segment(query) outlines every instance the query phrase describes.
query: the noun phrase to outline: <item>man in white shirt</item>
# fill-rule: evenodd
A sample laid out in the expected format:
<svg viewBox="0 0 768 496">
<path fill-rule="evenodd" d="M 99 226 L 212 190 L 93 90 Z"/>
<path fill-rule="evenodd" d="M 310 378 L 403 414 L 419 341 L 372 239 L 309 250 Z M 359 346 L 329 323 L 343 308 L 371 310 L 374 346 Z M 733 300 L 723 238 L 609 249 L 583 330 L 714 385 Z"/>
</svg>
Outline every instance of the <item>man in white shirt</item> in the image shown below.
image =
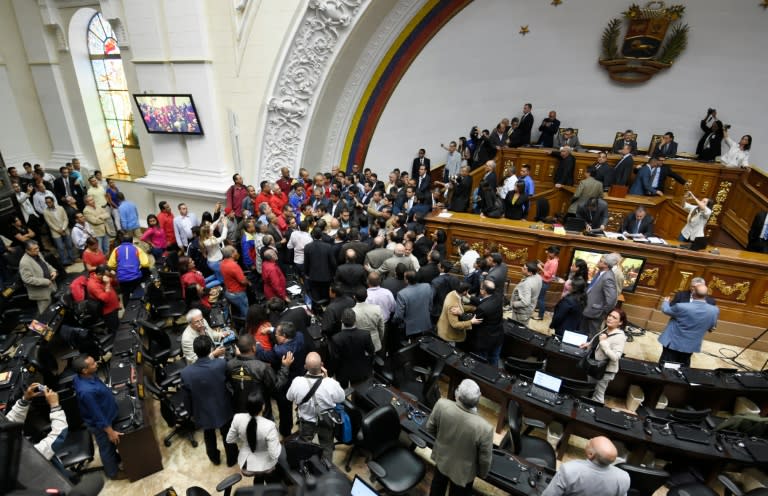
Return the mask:
<svg viewBox="0 0 768 496">
<path fill-rule="evenodd" d="M 286 394 L 286 398 L 297 405 L 300 438 L 305 441 L 312 442 L 316 434 L 318 438 L 318 443 L 323 449 L 323 455 L 328 461 L 332 460 L 334 445 L 333 439 L 334 424 L 329 415 L 329 411 L 333 409 L 337 403 L 343 402 L 345 396 L 344 391 L 336 380 L 329 377 L 319 354 L 315 352 L 309 352 L 306 357 L 305 363 L 306 375 L 294 378 Z"/>
<path fill-rule="evenodd" d="M 21 190 L 21 185 L 17 182 L 13 182 L 13 188 L 20 206 L 25 223 L 29 223 L 30 216 L 37 217 L 37 213 L 30 200 L 32 193 L 33 195 L 34 188 L 32 184 L 28 184 L 26 187 L 26 192 Z"/>
<path fill-rule="evenodd" d="M 182 333 L 181 342 L 182 353 L 187 363 L 192 364 L 199 358 L 194 352 L 193 342 L 195 338 L 201 335 L 208 335 L 213 342 L 219 342 L 223 333 L 219 331 L 214 331 L 203 317 L 202 312 L 198 309 L 192 309 L 187 313 L 186 318 L 188 325 Z M 219 346 L 211 351 L 211 357 L 216 358 L 224 355 L 225 351 L 225 347 Z"/>
<path fill-rule="evenodd" d="M 478 258 L 480 258 L 480 254 L 476 250 L 472 249 L 468 243 L 464 242 L 459 247 L 459 252 L 461 256 L 460 262 L 462 273 L 465 277 L 469 274 L 474 270 L 474 265 Z"/>
<path fill-rule="evenodd" d="M 461 154 L 457 150 L 457 145 L 455 141 L 451 141 L 447 150 L 448 151 L 446 159 L 444 182 L 449 182 L 450 178 L 459 174 L 461 163 Z"/>
<path fill-rule="evenodd" d="M 54 195 L 51 191 L 47 190 L 44 184 L 40 182 L 40 184 L 35 185 L 35 192 L 32 198 L 34 208 L 39 215 L 42 216 L 46 209 L 46 198 L 52 198 L 55 205 L 59 205 Z"/>
<path fill-rule="evenodd" d="M 502 186 L 500 189 L 499 195 L 502 199 L 506 198 L 507 194 L 515 190 L 515 186 L 518 180 L 514 166 L 511 166 L 504 169 L 504 181 Z"/>
<path fill-rule="evenodd" d="M 179 215 L 173 218 L 174 232 L 178 246 L 184 249 L 185 251 L 190 241 L 193 237 L 192 228 L 200 225 L 199 221 L 194 213 L 189 212 L 185 203 L 180 203 L 178 206 Z"/>
</svg>

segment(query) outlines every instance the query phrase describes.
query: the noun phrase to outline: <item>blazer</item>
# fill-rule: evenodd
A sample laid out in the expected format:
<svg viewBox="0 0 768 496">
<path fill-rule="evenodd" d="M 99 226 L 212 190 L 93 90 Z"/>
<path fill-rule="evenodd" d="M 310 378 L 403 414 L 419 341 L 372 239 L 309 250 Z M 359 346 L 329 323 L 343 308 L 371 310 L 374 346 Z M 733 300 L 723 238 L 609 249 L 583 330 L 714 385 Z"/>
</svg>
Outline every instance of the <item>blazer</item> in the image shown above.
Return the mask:
<svg viewBox="0 0 768 496">
<path fill-rule="evenodd" d="M 341 285 L 345 294 L 354 295 L 354 291 L 358 288 L 361 287 L 365 288 L 367 283 L 367 272 L 361 264 L 350 263 L 346 263 L 338 266 L 335 276 L 335 281 Z"/>
<path fill-rule="evenodd" d="M 709 218 L 711 216 L 712 210 L 708 208 L 701 209 L 696 205 L 685 203 L 684 209 L 688 214 L 686 225 L 682 228 L 681 235 L 688 240 L 693 240 L 697 237 L 703 237 L 705 233 L 705 228 Z"/>
<path fill-rule="evenodd" d="M 433 292 L 432 314 L 436 319 L 441 315 L 447 295 L 457 289 L 460 283 L 459 279 L 448 273 L 442 273 L 432 280 L 431 284 Z"/>
<path fill-rule="evenodd" d="M 604 163 L 598 167 L 595 164 L 596 170 L 594 178 L 595 179 L 602 183 L 604 191 L 606 191 L 614 184 L 615 178 L 615 173 L 614 168 L 607 163 Z"/>
<path fill-rule="evenodd" d="M 587 304 L 582 313 L 583 316 L 590 319 L 595 319 L 602 318 L 615 307 L 618 297 L 617 287 L 615 277 L 612 270 L 608 269 L 599 273 L 600 275 L 598 280 L 593 282 L 587 290 Z"/>
<path fill-rule="evenodd" d="M 576 213 L 576 217 L 581 218 L 594 229 L 598 228 L 602 225 L 606 225 L 608 218 L 608 206 L 606 201 L 602 199 L 598 199 L 597 209 L 593 212 L 589 211 L 586 202 L 578 207 Z"/>
<path fill-rule="evenodd" d="M 614 177 L 613 184 L 624 186 L 628 185 L 630 176 L 633 169 L 633 163 L 634 163 L 632 155 L 627 155 L 622 157 L 613 169 L 614 173 Z"/>
<path fill-rule="evenodd" d="M 495 285 L 497 291 L 503 291 L 504 286 L 507 280 L 508 268 L 509 267 L 503 262 L 497 266 L 490 268 L 485 278 L 494 281 Z"/>
<path fill-rule="evenodd" d="M 658 341 L 665 347 L 683 353 L 690 353 L 699 352 L 704 335 L 716 326 L 719 313 L 718 307 L 708 304 L 702 300 L 696 300 L 692 302 L 671 305 L 666 300 L 662 304 L 662 312 L 671 317 L 663 333 L 659 336 Z"/>
<path fill-rule="evenodd" d="M 495 293 L 478 302 L 475 311 L 476 317 L 483 320 L 482 323 L 473 326 L 469 339 L 469 350 L 475 352 L 486 352 L 494 349 L 502 344 L 504 336 L 503 327 L 503 294 L 501 290 L 497 289 Z"/>
<path fill-rule="evenodd" d="M 572 213 L 575 214 L 578 208 L 588 200 L 592 198 L 603 198 L 603 183 L 596 179 L 591 177 L 586 177 L 580 181 L 574 194 L 571 200 L 571 204 L 568 209 L 568 213 Z"/>
<path fill-rule="evenodd" d="M 227 377 L 227 370 L 226 361 L 222 359 L 205 357 L 199 357 L 198 360 L 184 368 L 181 373 L 182 387 L 189 405 L 197 427 L 203 429 L 217 429 L 232 421 L 233 413 L 231 403 L 231 399 L 226 387 Z"/>
<path fill-rule="evenodd" d="M 649 165 L 645 164 L 640 167 L 637 173 L 636 177 L 629 190 L 629 194 L 651 196 L 655 194 L 655 191 L 652 187 L 651 179 L 652 173 L 652 169 Z"/>
<path fill-rule="evenodd" d="M 335 372 L 335 376 L 341 386 L 345 387 L 348 383 L 356 384 L 370 378 L 373 374 L 373 362 L 375 349 L 369 332 L 352 327 L 344 329 L 331 338 L 332 368 Z"/>
<path fill-rule="evenodd" d="M 517 201 L 513 203 L 514 197 L 514 192 L 510 191 L 506 196 L 503 203 L 504 205 L 504 217 L 510 219 L 515 220 L 519 220 L 527 217 L 529 202 L 529 197 L 524 193 L 517 197 Z"/>
<path fill-rule="evenodd" d="M 469 310 L 463 303 L 459 294 L 455 291 L 451 291 L 446 296 L 442 303 L 442 309 L 436 326 L 438 336 L 446 341 L 457 342 L 462 342 L 466 340 L 466 331 L 472 328 L 472 324 L 470 320 L 461 321 L 458 316 L 451 314 L 450 309 L 457 305 L 464 312 Z"/>
<path fill-rule="evenodd" d="M 498 182 L 496 174 L 494 171 L 492 171 L 486 175 L 485 174 L 481 180 L 486 182 L 487 183 L 495 190 L 498 186 Z"/>
<path fill-rule="evenodd" d="M 600 335 L 608 332 L 607 329 L 602 332 L 598 333 L 589 341 L 592 345 L 597 339 L 597 345 L 595 348 L 595 360 L 609 360 L 606 370 L 609 373 L 615 373 L 619 371 L 619 361 L 623 354 L 624 347 L 627 339 L 626 335 L 622 329 L 617 329 L 609 333 L 607 339 L 603 340 L 598 339 Z"/>
<path fill-rule="evenodd" d="M 432 301 L 432 289 L 430 285 L 425 283 L 419 283 L 412 285 L 408 285 L 398 292 L 396 299 L 396 303 L 395 322 L 401 323 L 405 329 L 406 336 L 427 332 L 432 329 L 432 325 L 430 317 L 430 313 Z"/>
<path fill-rule="evenodd" d="M 558 157 L 560 160 L 555 172 L 553 180 L 554 184 L 571 185 L 575 184 L 573 175 L 575 166 L 575 159 L 572 154 L 564 158 L 560 157 L 559 152 L 553 152 L 553 155 Z"/>
<path fill-rule="evenodd" d="M 613 153 L 621 153 L 623 148 L 625 144 L 625 141 L 622 137 L 614 142 L 613 149 L 612 148 Z M 637 153 L 637 144 L 636 140 L 629 140 L 629 144 L 631 148 L 630 153 L 634 154 Z"/>
<path fill-rule="evenodd" d="M 70 193 L 72 197 L 76 200 L 78 205 L 82 205 L 84 200 L 83 190 L 79 184 L 73 177 L 69 176 L 68 178 Z M 64 199 L 66 195 L 66 190 L 63 176 L 58 178 L 53 181 L 54 194 L 60 204 L 65 204 Z"/>
<path fill-rule="evenodd" d="M 511 297 L 512 317 L 515 321 L 519 322 L 524 325 L 527 324 L 533 311 L 542 287 L 542 278 L 537 274 L 530 275 L 521 280 L 514 289 Z"/>
<path fill-rule="evenodd" d="M 45 278 L 43 270 L 37 262 L 25 252 L 19 263 L 19 274 L 27 290 L 29 300 L 37 301 L 50 299 L 51 294 L 55 293 L 57 287 L 55 282 L 52 283 L 50 279 Z M 51 273 L 56 270 L 44 259 L 42 254 L 38 255 L 46 265 Z"/>
<path fill-rule="evenodd" d="M 555 335 L 562 337 L 565 330 L 576 331 L 581 328 L 582 313 L 584 308 L 578 297 L 568 294 L 559 301 L 555 306 L 550 326 L 555 331 Z"/>
<path fill-rule="evenodd" d="M 394 251 L 386 248 L 374 248 L 365 254 L 364 264 L 369 266 L 373 269 L 377 269 L 382 266 L 385 261 L 394 255 Z"/>
<path fill-rule="evenodd" d="M 562 134 L 558 133 L 554 136 L 553 144 L 553 148 L 559 149 L 564 146 L 569 146 L 573 150 L 582 150 L 582 148 L 579 141 L 578 136 L 574 135 L 567 140 L 563 138 Z"/>
<path fill-rule="evenodd" d="M 420 198 L 429 193 L 430 189 L 431 178 L 428 172 L 423 179 L 418 175 L 414 177 L 416 184 L 416 192 L 418 197 Z"/>
<path fill-rule="evenodd" d="M 334 275 L 336 268 L 336 260 L 334 253 L 333 246 L 320 240 L 315 240 L 307 244 L 304 249 L 305 258 L 304 267 L 305 273 L 311 282 L 329 282 L 333 280 Z"/>
<path fill-rule="evenodd" d="M 369 333 L 375 351 L 381 350 L 385 329 L 385 325 L 381 308 L 377 305 L 365 302 L 358 302 L 352 308 L 356 316 L 356 327 L 360 330 Z"/>
<path fill-rule="evenodd" d="M 554 141 L 554 136 L 559 133 L 560 121 L 557 119 L 551 119 L 548 117 L 544 119 L 538 129 L 541 133 L 538 140 L 538 144 L 544 147 L 552 148 Z M 549 126 L 545 125 L 550 122 Z"/>
<path fill-rule="evenodd" d="M 671 305 L 674 305 L 678 303 L 689 303 L 691 300 L 691 295 L 690 291 L 677 291 L 674 296 L 670 302 Z M 716 300 L 708 294 L 705 298 L 706 302 L 711 305 L 716 305 Z"/>
<path fill-rule="evenodd" d="M 640 225 L 638 227 L 636 218 L 634 212 L 625 218 L 622 227 L 622 232 L 626 232 L 632 234 L 642 234 L 647 237 L 653 236 L 654 218 L 648 214 L 640 221 Z"/>
<path fill-rule="evenodd" d="M 455 185 L 449 207 L 450 211 L 465 212 L 468 210 L 472 183 L 470 176 L 460 176 Z"/>
<path fill-rule="evenodd" d="M 520 144 L 518 146 L 531 145 L 531 133 L 534 122 L 534 116 L 529 112 L 523 116 L 520 120 L 518 127 L 514 129 L 510 140 Z"/>
<path fill-rule="evenodd" d="M 419 174 L 419 170 L 421 163 L 419 157 L 413 159 L 411 173 L 411 178 L 418 178 Z M 425 157 L 424 160 L 424 164 L 426 168 L 427 174 L 428 176 L 430 172 L 431 160 Z"/>
<path fill-rule="evenodd" d="M 668 157 L 675 157 L 677 154 L 678 143 L 674 141 L 669 142 L 671 143 L 665 144 L 659 143 L 659 145 L 655 148 L 653 153 L 653 157 L 657 157 L 661 156 Z"/>
<path fill-rule="evenodd" d="M 399 257 L 394 255 L 383 262 L 380 267 L 376 271 L 384 277 L 385 276 L 391 278 L 396 277 L 396 267 L 401 263 L 405 264 L 406 270 L 414 270 L 413 262 L 410 257 L 403 256 Z"/>
<path fill-rule="evenodd" d="M 763 211 L 756 214 L 751 225 L 748 235 L 746 249 L 755 252 L 764 252 L 768 251 L 768 243 L 762 239 L 763 231 L 763 226 L 768 212 Z"/>
<path fill-rule="evenodd" d="M 430 457 L 435 461 L 438 470 L 458 486 L 467 486 L 477 477 L 484 478 L 489 473 L 493 450 L 493 427 L 477 413 L 468 410 L 455 401 L 441 398 L 436 403 L 426 424 L 426 431 L 435 437 L 435 443 Z"/>
<path fill-rule="evenodd" d="M 437 263 L 428 263 L 420 267 L 416 274 L 416 278 L 418 282 L 430 284 L 440 273 Z"/>
</svg>

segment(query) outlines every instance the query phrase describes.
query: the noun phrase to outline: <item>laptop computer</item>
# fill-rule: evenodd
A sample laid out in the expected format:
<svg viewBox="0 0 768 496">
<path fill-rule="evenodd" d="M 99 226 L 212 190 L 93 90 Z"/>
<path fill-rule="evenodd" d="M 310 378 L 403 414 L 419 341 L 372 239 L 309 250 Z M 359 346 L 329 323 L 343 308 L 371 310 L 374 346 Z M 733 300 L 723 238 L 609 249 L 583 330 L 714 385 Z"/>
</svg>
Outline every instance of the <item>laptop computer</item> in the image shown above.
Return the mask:
<svg viewBox="0 0 768 496">
<path fill-rule="evenodd" d="M 635 374 L 645 375 L 649 374 L 648 364 L 642 361 L 626 359 L 622 358 L 620 361 L 620 370 L 628 372 Z"/>
<path fill-rule="evenodd" d="M 534 337 L 534 332 L 527 328 L 516 323 L 512 322 L 508 320 L 504 325 L 505 333 L 509 334 L 515 338 L 524 341 L 529 341 Z"/>
<path fill-rule="evenodd" d="M 497 367 L 484 363 L 480 362 L 476 362 L 473 367 L 471 374 L 479 377 L 489 382 L 494 383 L 499 379 L 499 370 Z"/>
<path fill-rule="evenodd" d="M 708 386 L 714 386 L 716 383 L 716 377 L 714 371 L 692 369 L 688 369 L 683 371 L 684 376 L 689 384 L 696 384 Z"/>
<path fill-rule="evenodd" d="M 589 350 L 580 348 L 580 345 L 586 343 L 589 339 L 588 335 L 576 332 L 565 330 L 560 345 L 560 351 L 578 355 L 582 355 Z"/>
<path fill-rule="evenodd" d="M 709 444 L 712 438 L 710 434 L 700 428 L 687 424 L 673 423 L 671 427 L 677 439 L 702 444 Z"/>
<path fill-rule="evenodd" d="M 454 353 L 454 348 L 449 344 L 443 341 L 437 339 L 433 339 L 427 346 L 430 352 L 436 355 L 441 358 L 445 358 L 449 356 Z"/>
<path fill-rule="evenodd" d="M 623 429 L 629 429 L 629 422 L 626 416 L 623 412 L 619 412 L 606 408 L 598 408 L 595 412 L 595 421 Z"/>
<path fill-rule="evenodd" d="M 353 480 L 351 489 L 350 496 L 378 496 L 379 494 L 374 488 L 358 476 L 356 475 Z"/>
<path fill-rule="evenodd" d="M 738 382 L 742 384 L 744 387 L 751 388 L 768 388 L 768 379 L 761 373 L 740 373 L 734 375 Z"/>
<path fill-rule="evenodd" d="M 540 371 L 536 371 L 533 379 L 533 383 L 530 389 L 526 394 L 528 396 L 543 402 L 551 404 L 555 403 L 559 397 L 559 391 L 563 381 L 559 378 Z"/>
<path fill-rule="evenodd" d="M 564 226 L 563 226 L 566 232 L 575 232 L 580 233 L 585 230 L 586 226 L 586 221 L 578 217 L 573 216 L 565 219 Z"/>
</svg>

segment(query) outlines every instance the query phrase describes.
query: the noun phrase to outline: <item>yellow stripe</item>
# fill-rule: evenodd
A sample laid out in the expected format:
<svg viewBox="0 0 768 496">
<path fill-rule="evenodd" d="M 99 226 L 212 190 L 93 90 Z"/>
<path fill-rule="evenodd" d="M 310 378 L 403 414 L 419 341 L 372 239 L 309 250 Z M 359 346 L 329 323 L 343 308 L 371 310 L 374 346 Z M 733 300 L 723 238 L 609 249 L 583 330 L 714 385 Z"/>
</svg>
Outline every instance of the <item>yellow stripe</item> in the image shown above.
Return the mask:
<svg viewBox="0 0 768 496">
<path fill-rule="evenodd" d="M 358 105 L 349 128 L 347 132 L 347 136 L 340 164 L 346 168 L 354 138 L 354 133 L 358 126 L 362 117 L 363 112 L 374 90 L 379 83 L 382 75 L 399 49 L 414 30 L 417 25 L 428 15 L 430 11 L 436 7 L 440 0 L 429 0 L 411 20 L 392 45 L 382 60 L 371 78 L 367 87 Z"/>
</svg>

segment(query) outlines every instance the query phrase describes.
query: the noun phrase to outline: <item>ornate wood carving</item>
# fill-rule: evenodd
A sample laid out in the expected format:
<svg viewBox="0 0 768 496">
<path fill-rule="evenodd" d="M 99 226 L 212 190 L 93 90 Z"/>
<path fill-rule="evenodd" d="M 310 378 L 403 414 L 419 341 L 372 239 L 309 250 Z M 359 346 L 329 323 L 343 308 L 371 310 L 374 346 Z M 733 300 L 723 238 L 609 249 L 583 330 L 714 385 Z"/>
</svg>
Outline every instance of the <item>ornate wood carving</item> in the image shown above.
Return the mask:
<svg viewBox="0 0 768 496">
<path fill-rule="evenodd" d="M 727 296 L 737 293 L 736 301 L 745 301 L 751 285 L 751 281 L 746 281 L 730 284 L 714 275 L 709 285 L 710 288 L 719 290 L 723 294 Z"/>
</svg>

